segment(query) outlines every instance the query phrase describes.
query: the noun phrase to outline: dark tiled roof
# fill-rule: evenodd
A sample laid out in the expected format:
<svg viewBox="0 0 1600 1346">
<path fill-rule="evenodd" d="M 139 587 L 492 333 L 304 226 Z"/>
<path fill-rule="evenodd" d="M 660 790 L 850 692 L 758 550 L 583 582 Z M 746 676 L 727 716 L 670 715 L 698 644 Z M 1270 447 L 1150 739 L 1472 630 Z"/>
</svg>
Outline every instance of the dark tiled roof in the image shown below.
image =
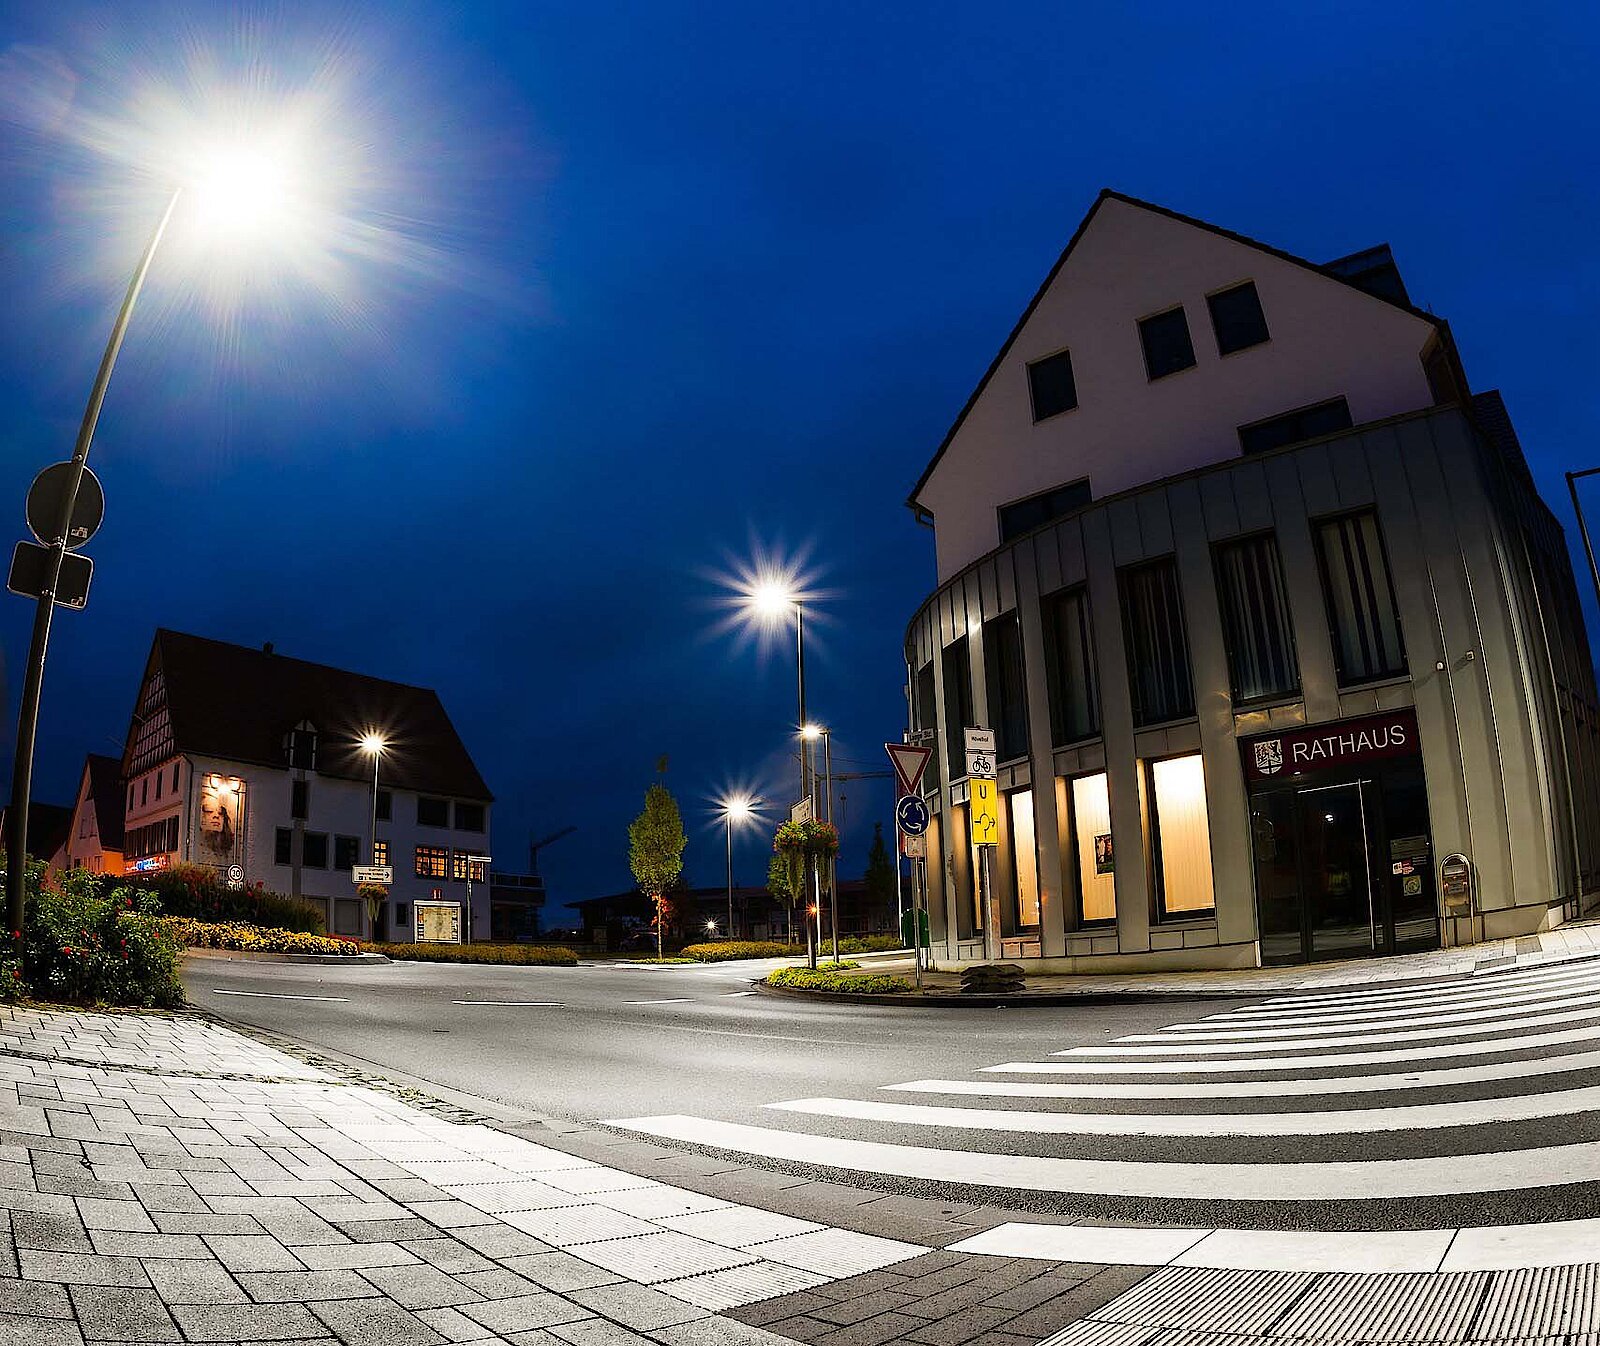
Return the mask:
<svg viewBox="0 0 1600 1346">
<path fill-rule="evenodd" d="M 41 860 L 50 860 L 69 837 L 73 812 L 72 807 L 45 803 L 33 800 L 28 808 L 28 832 L 26 849 L 29 856 Z M 9 837 L 9 805 L 0 812 L 0 836 Z"/>
<path fill-rule="evenodd" d="M 153 660 L 162 668 L 176 751 L 280 767 L 285 764 L 284 736 L 304 720 L 318 730 L 317 775 L 369 781 L 372 761 L 357 745 L 364 734 L 378 731 L 388 742 L 381 761 L 381 782 L 392 788 L 489 802 L 493 799 L 435 692 L 251 648 L 162 629 L 156 632 Z"/>
<path fill-rule="evenodd" d="M 124 844 L 124 810 L 120 758 L 88 753 L 85 766 L 89 776 L 89 796 L 94 805 L 99 836 L 103 848 L 120 851 Z"/>
</svg>

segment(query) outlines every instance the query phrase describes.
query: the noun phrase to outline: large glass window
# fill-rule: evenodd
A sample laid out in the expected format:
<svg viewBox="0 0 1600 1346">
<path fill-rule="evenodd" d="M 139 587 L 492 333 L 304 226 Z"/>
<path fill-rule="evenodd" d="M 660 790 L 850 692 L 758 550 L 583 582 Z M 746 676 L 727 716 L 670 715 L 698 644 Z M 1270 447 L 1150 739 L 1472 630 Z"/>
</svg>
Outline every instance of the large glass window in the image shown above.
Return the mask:
<svg viewBox="0 0 1600 1346">
<path fill-rule="evenodd" d="M 1404 674 L 1407 670 L 1402 635 L 1387 558 L 1374 514 L 1369 511 L 1324 521 L 1317 525 L 1317 548 L 1339 682 L 1341 687 Z"/>
<path fill-rule="evenodd" d="M 302 834 L 302 865 L 307 868 L 324 869 L 328 867 L 329 849 L 329 834 L 309 831 Z"/>
<path fill-rule="evenodd" d="M 1088 478 L 1084 478 L 1000 507 L 998 511 L 1001 542 L 1006 542 L 1069 514 L 1091 503 L 1092 497 Z"/>
<path fill-rule="evenodd" d="M 1119 574 L 1125 639 L 1135 724 L 1144 725 L 1185 717 L 1194 714 L 1194 694 L 1179 581 L 1174 561 L 1170 558 L 1124 570 Z"/>
<path fill-rule="evenodd" d="M 937 703 L 934 667 L 931 661 L 916 672 L 914 683 L 915 711 L 915 727 L 919 730 L 937 732 Z M 936 750 L 928 760 L 923 779 L 924 789 L 938 786 L 940 779 L 940 755 Z M 923 741 L 931 743 L 935 740 L 931 738 Z"/>
<path fill-rule="evenodd" d="M 1115 922 L 1116 916 L 1114 861 L 1106 774 L 1102 772 L 1071 780 L 1071 797 L 1081 923 L 1086 924 Z"/>
<path fill-rule="evenodd" d="M 944 685 L 946 749 L 950 781 L 965 776 L 965 729 L 974 726 L 968 643 L 964 637 L 944 649 L 942 656 Z"/>
<path fill-rule="evenodd" d="M 1166 312 L 1140 320 L 1138 326 L 1148 377 L 1152 381 L 1194 366 L 1196 361 L 1184 309 L 1180 306 Z"/>
<path fill-rule="evenodd" d="M 444 847 L 417 845 L 414 851 L 415 873 L 416 877 L 430 879 L 445 879 L 449 872 L 450 849 Z"/>
<path fill-rule="evenodd" d="M 1009 835 L 1015 879 L 1015 919 L 1018 929 L 1036 928 L 1040 923 L 1040 905 L 1033 797 L 1032 790 L 1017 790 L 1007 795 Z"/>
<path fill-rule="evenodd" d="M 1214 898 L 1204 773 L 1200 754 L 1150 762 L 1148 774 L 1158 913 L 1164 917 L 1184 917 L 1213 910 Z"/>
<path fill-rule="evenodd" d="M 1028 364 L 1027 370 L 1034 423 L 1073 409 L 1078 405 L 1070 352 L 1062 351 Z"/>
<path fill-rule="evenodd" d="M 1216 552 L 1216 577 L 1233 699 L 1238 702 L 1291 694 L 1299 689 L 1298 665 L 1289 600 L 1283 579 L 1277 545 L 1269 533 L 1222 545 Z"/>
<path fill-rule="evenodd" d="M 984 627 L 984 647 L 990 722 L 995 728 L 997 758 L 1003 761 L 1025 756 L 1028 752 L 1028 724 L 1020 626 L 1018 614 L 1014 611 L 988 621 Z"/>
<path fill-rule="evenodd" d="M 1248 281 L 1210 296 L 1207 301 L 1213 323 L 1219 354 L 1224 355 L 1262 343 L 1270 338 L 1255 285 Z"/>
<path fill-rule="evenodd" d="M 1096 736 L 1100 731 L 1097 681 L 1087 590 L 1081 586 L 1046 597 L 1041 604 L 1045 646 L 1053 744 L 1067 744 Z"/>
</svg>

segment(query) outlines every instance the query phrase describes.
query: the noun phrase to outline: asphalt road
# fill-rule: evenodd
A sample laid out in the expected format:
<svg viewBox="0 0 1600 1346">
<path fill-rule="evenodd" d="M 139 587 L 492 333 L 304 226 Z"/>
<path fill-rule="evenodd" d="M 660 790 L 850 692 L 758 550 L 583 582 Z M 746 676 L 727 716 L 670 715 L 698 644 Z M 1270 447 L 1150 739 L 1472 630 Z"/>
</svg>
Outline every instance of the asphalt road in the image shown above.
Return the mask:
<svg viewBox="0 0 1600 1346">
<path fill-rule="evenodd" d="M 647 968 L 601 965 L 546 969 L 409 964 L 328 967 L 190 959 L 183 976 L 198 1005 L 332 1051 L 521 1110 L 614 1127 L 667 1143 L 888 1190 L 1101 1220 L 1243 1227 L 1372 1230 L 1531 1223 L 1600 1213 L 1600 961 L 1416 985 L 1271 998 L 995 1009 L 836 1005 L 749 992 L 768 964 Z"/>
</svg>

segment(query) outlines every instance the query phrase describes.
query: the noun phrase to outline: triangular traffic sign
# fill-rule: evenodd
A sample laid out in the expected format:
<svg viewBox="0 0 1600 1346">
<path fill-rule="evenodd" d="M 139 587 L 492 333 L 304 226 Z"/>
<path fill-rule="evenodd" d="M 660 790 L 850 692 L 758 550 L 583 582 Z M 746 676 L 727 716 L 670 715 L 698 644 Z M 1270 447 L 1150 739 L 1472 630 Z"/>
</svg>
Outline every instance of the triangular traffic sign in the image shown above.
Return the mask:
<svg viewBox="0 0 1600 1346">
<path fill-rule="evenodd" d="M 885 743 L 885 748 L 893 766 L 902 794 L 917 795 L 919 784 L 933 751 L 930 747 L 904 743 Z"/>
</svg>

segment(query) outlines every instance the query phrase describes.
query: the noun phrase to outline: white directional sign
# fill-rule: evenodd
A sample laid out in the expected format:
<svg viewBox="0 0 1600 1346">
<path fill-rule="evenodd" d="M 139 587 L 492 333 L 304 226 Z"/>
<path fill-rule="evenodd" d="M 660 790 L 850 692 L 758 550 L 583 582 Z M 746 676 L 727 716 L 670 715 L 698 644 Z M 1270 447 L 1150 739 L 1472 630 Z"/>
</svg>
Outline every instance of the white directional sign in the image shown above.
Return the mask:
<svg viewBox="0 0 1600 1346">
<path fill-rule="evenodd" d="M 927 839 L 925 835 L 918 835 L 902 834 L 901 839 L 902 852 L 905 857 L 913 859 L 924 859 L 926 855 L 926 847 Z"/>
<path fill-rule="evenodd" d="M 387 885 L 393 882 L 393 871 L 392 866 L 355 866 L 352 870 L 352 878 L 357 885 L 364 884 L 372 884 Z"/>
<path fill-rule="evenodd" d="M 996 748 L 995 733 L 993 729 L 968 727 L 964 731 L 964 745 L 967 752 L 985 752 L 992 755 Z"/>
<path fill-rule="evenodd" d="M 812 800 L 811 796 L 806 796 L 791 807 L 790 816 L 790 822 L 803 823 L 811 821 L 813 816 Z"/>
<path fill-rule="evenodd" d="M 917 795 L 919 785 L 933 751 L 930 747 L 907 743 L 886 743 L 885 748 L 893 767 L 903 795 Z"/>
<path fill-rule="evenodd" d="M 995 735 L 993 729 L 968 728 L 964 731 L 966 774 L 969 778 L 993 780 L 995 776 Z"/>
</svg>

